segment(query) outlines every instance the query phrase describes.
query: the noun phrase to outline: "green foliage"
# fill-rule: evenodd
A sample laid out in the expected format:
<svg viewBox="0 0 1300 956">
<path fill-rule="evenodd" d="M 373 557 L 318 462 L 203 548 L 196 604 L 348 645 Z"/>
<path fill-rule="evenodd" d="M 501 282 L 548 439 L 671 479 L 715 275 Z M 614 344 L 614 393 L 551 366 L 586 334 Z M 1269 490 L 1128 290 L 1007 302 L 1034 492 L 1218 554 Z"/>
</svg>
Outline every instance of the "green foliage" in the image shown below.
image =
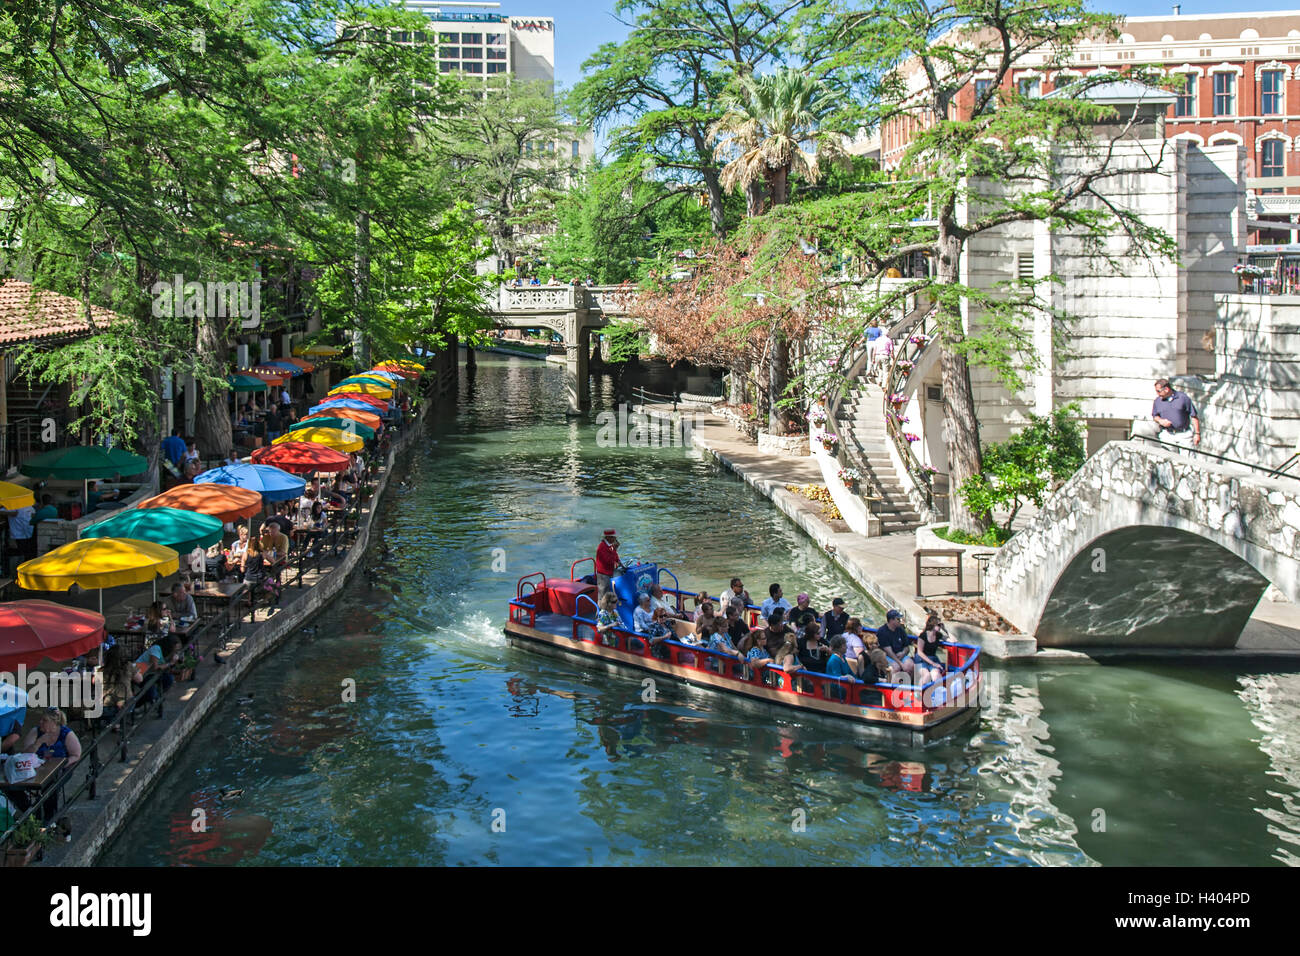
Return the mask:
<svg viewBox="0 0 1300 956">
<path fill-rule="evenodd" d="M 983 451 L 983 470 L 965 481 L 958 492 L 972 512 L 991 523 L 993 509 L 1006 510 L 1009 514 L 1002 530 L 1009 536 L 1011 525 L 1019 510 L 1028 501 L 1040 508 L 1049 493 L 1080 468 L 1084 460 L 1084 439 L 1078 404 L 1071 404 L 1057 409 L 1047 416 L 1031 415 L 1027 426 L 1005 442 L 990 444 Z"/>
<path fill-rule="evenodd" d="M 618 364 L 634 360 L 639 356 L 649 352 L 649 344 L 642 325 L 638 322 L 614 322 L 603 331 L 609 342 L 609 362 Z"/>
<path fill-rule="evenodd" d="M 999 547 L 1012 537 L 1010 530 L 996 526 L 990 528 L 982 534 L 976 535 L 954 529 L 947 526 L 940 526 L 932 529 L 936 536 L 944 540 L 963 545 L 980 545 L 988 547 Z"/>
</svg>

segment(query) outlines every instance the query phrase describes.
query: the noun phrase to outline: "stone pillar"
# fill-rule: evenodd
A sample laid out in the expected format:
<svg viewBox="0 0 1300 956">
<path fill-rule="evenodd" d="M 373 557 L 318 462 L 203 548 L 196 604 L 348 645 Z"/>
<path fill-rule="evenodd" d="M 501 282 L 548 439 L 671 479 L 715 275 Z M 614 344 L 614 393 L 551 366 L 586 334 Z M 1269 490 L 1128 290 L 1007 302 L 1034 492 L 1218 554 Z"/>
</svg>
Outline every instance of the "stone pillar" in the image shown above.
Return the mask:
<svg viewBox="0 0 1300 956">
<path fill-rule="evenodd" d="M 566 367 L 565 378 L 568 397 L 568 416 L 580 416 L 590 408 L 589 376 L 588 363 L 588 347 L 589 333 L 579 333 L 576 341 L 566 341 Z"/>
<path fill-rule="evenodd" d="M 194 435 L 197 406 L 197 384 L 195 378 L 191 375 L 185 375 L 184 380 L 184 391 L 183 402 L 184 426 L 183 430 L 186 435 Z"/>
</svg>

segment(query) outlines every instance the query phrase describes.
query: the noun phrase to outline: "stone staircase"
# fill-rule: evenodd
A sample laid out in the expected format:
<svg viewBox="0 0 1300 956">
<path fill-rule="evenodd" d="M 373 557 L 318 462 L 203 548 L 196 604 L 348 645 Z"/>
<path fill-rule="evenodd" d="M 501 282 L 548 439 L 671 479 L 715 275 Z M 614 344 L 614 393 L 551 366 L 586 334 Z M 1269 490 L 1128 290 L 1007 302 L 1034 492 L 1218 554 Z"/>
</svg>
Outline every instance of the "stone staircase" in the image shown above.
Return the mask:
<svg viewBox="0 0 1300 956">
<path fill-rule="evenodd" d="M 881 522 L 881 534 L 910 533 L 923 523 L 921 515 L 915 510 L 895 471 L 888 449 L 888 437 L 883 416 L 884 393 L 880 386 L 860 376 L 838 410 L 835 429 L 841 437 L 847 458 L 864 476 L 858 488 L 864 498 L 869 498 L 869 511 Z"/>
</svg>

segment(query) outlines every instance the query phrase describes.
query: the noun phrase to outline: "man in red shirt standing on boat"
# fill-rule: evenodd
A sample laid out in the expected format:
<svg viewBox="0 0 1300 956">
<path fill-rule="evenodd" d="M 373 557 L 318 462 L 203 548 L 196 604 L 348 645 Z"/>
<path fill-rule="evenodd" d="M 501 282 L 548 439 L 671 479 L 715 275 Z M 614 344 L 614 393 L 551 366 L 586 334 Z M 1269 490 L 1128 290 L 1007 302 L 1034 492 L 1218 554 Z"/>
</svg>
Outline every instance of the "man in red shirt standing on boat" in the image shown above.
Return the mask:
<svg viewBox="0 0 1300 956">
<path fill-rule="evenodd" d="M 606 529 L 602 540 L 599 544 L 594 558 L 598 591 L 598 598 L 611 588 L 611 577 L 617 569 L 625 569 L 618 556 L 619 542 L 614 529 Z"/>
</svg>

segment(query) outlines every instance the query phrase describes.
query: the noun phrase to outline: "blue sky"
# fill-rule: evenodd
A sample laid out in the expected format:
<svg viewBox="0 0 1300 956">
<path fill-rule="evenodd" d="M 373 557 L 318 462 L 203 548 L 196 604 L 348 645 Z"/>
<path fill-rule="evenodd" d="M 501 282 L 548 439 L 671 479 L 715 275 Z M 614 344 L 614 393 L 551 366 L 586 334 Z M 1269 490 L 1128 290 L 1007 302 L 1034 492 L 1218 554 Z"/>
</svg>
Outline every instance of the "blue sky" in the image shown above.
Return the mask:
<svg viewBox="0 0 1300 956">
<path fill-rule="evenodd" d="M 502 0 L 500 12 L 512 16 L 553 16 L 556 22 L 556 77 L 558 85 L 569 89 L 580 77 L 581 63 L 604 42 L 621 40 L 628 30 L 614 18 L 612 0 Z M 1227 2 L 1199 2 L 1195 0 L 1183 0 L 1181 7 L 1183 15 L 1293 9 L 1297 6 L 1296 0 L 1242 0 L 1238 5 Z M 1131 0 L 1127 3 L 1093 4 L 1095 9 L 1133 16 L 1172 15 L 1172 3 L 1152 0 Z"/>
</svg>

